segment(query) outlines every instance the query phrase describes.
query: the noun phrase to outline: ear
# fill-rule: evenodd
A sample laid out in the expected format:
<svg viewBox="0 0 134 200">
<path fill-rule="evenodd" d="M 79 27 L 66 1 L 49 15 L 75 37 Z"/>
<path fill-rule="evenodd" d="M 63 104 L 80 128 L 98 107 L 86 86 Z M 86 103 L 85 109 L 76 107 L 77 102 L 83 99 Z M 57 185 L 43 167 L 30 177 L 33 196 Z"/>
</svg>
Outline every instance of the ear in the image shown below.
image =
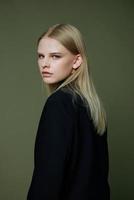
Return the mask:
<svg viewBox="0 0 134 200">
<path fill-rule="evenodd" d="M 73 62 L 73 69 L 77 69 L 82 63 L 82 58 L 80 54 L 77 54 Z"/>
</svg>

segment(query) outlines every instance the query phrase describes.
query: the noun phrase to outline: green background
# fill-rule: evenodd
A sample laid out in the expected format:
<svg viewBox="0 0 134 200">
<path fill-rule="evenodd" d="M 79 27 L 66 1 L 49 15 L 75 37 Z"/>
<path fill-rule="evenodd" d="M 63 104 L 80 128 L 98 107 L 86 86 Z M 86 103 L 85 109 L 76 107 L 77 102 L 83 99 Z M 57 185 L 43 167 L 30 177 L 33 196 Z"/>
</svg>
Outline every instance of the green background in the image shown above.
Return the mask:
<svg viewBox="0 0 134 200">
<path fill-rule="evenodd" d="M 97 1 L 93 0 L 73 1 L 55 1 L 35 0 L 31 1 L 17 0 L 0 0 L 0 200 L 25 200 L 27 192 L 31 179 L 33 167 L 33 158 L 34 142 L 37 128 L 41 112 L 46 99 L 46 93 L 43 88 L 37 64 L 36 49 L 36 41 L 39 35 L 50 26 L 57 23 L 69 23 L 75 26 L 81 31 L 86 42 L 88 54 L 94 81 L 97 90 L 104 103 L 107 112 L 109 127 L 108 135 L 110 168 L 109 171 L 109 180 L 111 187 L 111 200 L 127 200 L 134 199 L 134 118 L 134 77 L 133 79 L 134 70 L 134 1 L 109 1 Z"/>
</svg>

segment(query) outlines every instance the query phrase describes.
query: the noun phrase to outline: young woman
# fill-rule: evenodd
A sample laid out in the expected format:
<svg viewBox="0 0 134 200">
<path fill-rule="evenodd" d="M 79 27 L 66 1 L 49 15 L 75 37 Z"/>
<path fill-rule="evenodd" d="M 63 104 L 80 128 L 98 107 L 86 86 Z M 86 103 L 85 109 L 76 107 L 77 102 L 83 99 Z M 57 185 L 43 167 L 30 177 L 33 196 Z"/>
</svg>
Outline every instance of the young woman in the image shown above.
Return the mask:
<svg viewBox="0 0 134 200">
<path fill-rule="evenodd" d="M 109 162 L 107 136 L 107 123 L 105 111 L 96 91 L 91 77 L 91 73 L 89 69 L 86 52 L 86 48 L 80 31 L 75 27 L 69 24 L 56 24 L 49 28 L 38 40 L 37 50 L 38 56 L 38 63 L 41 76 L 49 93 L 49 95 L 44 106 L 41 116 L 36 137 L 34 155 L 34 167 L 32 181 L 27 196 L 27 200 L 110 200 L 110 188 L 108 180 L 109 168 Z"/>
</svg>

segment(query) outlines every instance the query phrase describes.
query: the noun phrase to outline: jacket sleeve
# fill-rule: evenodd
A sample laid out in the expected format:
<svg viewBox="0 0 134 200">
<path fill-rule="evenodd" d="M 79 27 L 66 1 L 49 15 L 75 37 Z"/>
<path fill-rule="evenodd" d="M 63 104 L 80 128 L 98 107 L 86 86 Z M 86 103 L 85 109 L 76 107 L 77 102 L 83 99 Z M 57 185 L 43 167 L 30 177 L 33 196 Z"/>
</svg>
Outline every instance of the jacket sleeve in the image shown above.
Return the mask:
<svg viewBox="0 0 134 200">
<path fill-rule="evenodd" d="M 65 169 L 66 161 L 70 147 L 73 130 L 74 121 L 73 112 L 71 105 L 61 98 L 48 98 L 43 110 L 40 121 L 36 138 L 35 147 L 34 168 L 33 175 L 32 179 L 27 198 L 29 200 L 60 200 L 60 194 L 62 189 L 63 181 L 65 173 Z"/>
</svg>

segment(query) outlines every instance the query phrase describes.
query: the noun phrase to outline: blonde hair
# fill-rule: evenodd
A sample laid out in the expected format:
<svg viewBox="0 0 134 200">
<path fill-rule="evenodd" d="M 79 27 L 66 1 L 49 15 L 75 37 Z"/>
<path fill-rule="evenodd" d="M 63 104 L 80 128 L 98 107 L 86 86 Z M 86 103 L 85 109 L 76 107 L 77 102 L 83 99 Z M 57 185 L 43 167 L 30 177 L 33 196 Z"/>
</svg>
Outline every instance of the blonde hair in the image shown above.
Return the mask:
<svg viewBox="0 0 134 200">
<path fill-rule="evenodd" d="M 79 96 L 83 99 L 83 103 L 84 101 L 88 112 L 90 112 L 94 125 L 98 134 L 102 135 L 107 127 L 106 114 L 102 103 L 98 95 L 94 86 L 91 74 L 89 67 L 87 55 L 86 48 L 83 38 L 80 32 L 77 28 L 72 25 L 68 24 L 56 24 L 51 27 L 38 38 L 37 45 L 41 39 L 46 36 L 52 38 L 56 39 L 58 41 L 73 54 L 75 55 L 80 54 L 82 58 L 82 64 L 76 69 L 74 73 L 73 73 L 62 82 L 61 83 L 57 88 L 53 88 L 49 85 L 48 84 L 47 89 L 50 93 L 66 86 L 73 92 L 75 98 L 75 93 L 79 94 Z"/>
</svg>

